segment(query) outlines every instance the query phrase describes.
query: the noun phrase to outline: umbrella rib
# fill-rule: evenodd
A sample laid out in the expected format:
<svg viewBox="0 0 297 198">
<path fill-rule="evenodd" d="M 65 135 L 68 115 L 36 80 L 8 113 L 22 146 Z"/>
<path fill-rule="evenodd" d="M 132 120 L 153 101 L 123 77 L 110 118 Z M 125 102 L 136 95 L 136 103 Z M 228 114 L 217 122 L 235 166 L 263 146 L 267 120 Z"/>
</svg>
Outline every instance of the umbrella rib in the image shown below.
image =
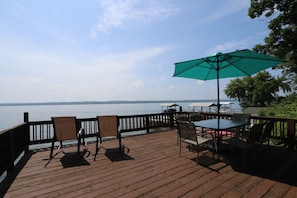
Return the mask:
<svg viewBox="0 0 297 198">
<path fill-rule="evenodd" d="M 190 70 L 195 67 L 198 66 L 202 68 L 214 70 L 218 70 L 217 69 L 213 64 L 209 64 L 211 63 L 207 61 L 207 57 L 204 61 L 206 62 L 204 63 L 207 63 L 210 67 L 205 66 L 201 65 L 199 64 L 201 63 L 197 63 L 184 70 L 179 72 L 180 73 L 175 73 L 174 77 L 175 76 L 177 76 L 189 70 Z M 209 70 L 205 76 L 206 77 L 200 80 L 206 81 L 210 73 L 210 72 Z M 189 61 L 186 61 L 182 63 L 188 62 Z"/>
<path fill-rule="evenodd" d="M 218 56 L 216 56 L 215 59 L 215 61 L 209 59 L 209 58 L 208 56 L 205 60 L 205 64 L 206 63 L 211 67 L 204 66 L 199 66 L 201 67 L 205 67 L 203 68 L 209 69 L 203 80 L 205 81 L 207 80 L 209 75 L 210 75 L 212 69 L 213 70 L 217 71 L 219 69 L 218 62 Z"/>
<path fill-rule="evenodd" d="M 250 50 L 238 50 L 233 52 L 227 53 L 218 53 L 213 56 L 210 56 L 198 59 L 176 63 L 176 70 L 174 76 L 194 78 L 206 81 L 206 80 L 215 79 L 215 74 L 215 72 L 219 72 L 219 76 L 216 76 L 218 78 L 222 78 L 235 76 L 251 76 L 252 74 L 264 69 L 270 67 L 275 63 L 275 65 L 283 62 L 283 60 L 272 57 L 266 56 L 262 54 L 257 53 Z M 269 61 L 273 61 L 265 66 L 258 65 L 261 64 L 261 61 L 259 62 L 256 60 Z M 254 65 L 249 65 L 246 59 L 257 64 L 257 68 L 253 68 Z M 233 68 L 234 73 L 228 73 L 233 69 L 225 69 L 229 67 Z M 200 73 L 195 67 L 202 69 Z M 227 70 L 227 73 L 222 72 Z M 250 68 L 250 69 L 243 68 L 245 67 Z M 195 77 L 194 71 L 197 75 Z M 224 70 L 221 72 L 220 70 Z"/>
<path fill-rule="evenodd" d="M 181 71 L 177 73 L 176 72 L 174 76 L 177 76 L 189 70 L 190 70 L 195 67 L 199 65 L 201 63 L 199 62 L 200 63 L 195 63 L 195 64 L 188 67 L 188 68 Z M 189 60 L 191 61 L 187 61 L 176 63 L 177 64 L 185 64 L 185 63 L 194 61 L 196 60 Z"/>
<path fill-rule="evenodd" d="M 231 65 L 238 69 L 239 70 L 243 73 L 248 76 L 250 76 L 250 74 L 246 72 L 234 64 L 236 62 L 241 61 L 239 60 L 243 59 L 243 57 L 239 57 L 238 55 L 238 59 L 234 61 L 231 62 L 227 60 L 224 61 L 227 61 L 229 65 L 227 65 L 221 68 L 222 69 L 229 67 Z"/>
</svg>

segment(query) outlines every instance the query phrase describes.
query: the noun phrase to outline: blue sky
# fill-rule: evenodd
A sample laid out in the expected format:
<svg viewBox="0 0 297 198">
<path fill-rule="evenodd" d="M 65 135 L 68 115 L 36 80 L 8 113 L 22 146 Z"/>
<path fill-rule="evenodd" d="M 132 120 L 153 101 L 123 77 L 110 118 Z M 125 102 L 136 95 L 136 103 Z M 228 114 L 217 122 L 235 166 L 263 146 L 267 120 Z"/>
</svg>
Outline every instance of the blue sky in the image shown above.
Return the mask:
<svg viewBox="0 0 297 198">
<path fill-rule="evenodd" d="M 200 81 L 189 79 L 172 77 L 174 70 L 174 63 L 207 56 L 219 51 L 227 52 L 239 49 L 251 49 L 255 44 L 262 43 L 264 38 L 268 33 L 267 27 L 268 19 L 251 19 L 247 16 L 250 0 L 184 0 L 87 0 L 45 0 L 41 1 L 33 0 L 8 0 L 0 2 L 0 103 L 13 102 L 90 101 L 131 100 L 173 100 L 196 99 L 216 99 L 216 81 Z M 221 98 L 227 98 L 222 92 L 231 79 L 220 80 Z"/>
</svg>

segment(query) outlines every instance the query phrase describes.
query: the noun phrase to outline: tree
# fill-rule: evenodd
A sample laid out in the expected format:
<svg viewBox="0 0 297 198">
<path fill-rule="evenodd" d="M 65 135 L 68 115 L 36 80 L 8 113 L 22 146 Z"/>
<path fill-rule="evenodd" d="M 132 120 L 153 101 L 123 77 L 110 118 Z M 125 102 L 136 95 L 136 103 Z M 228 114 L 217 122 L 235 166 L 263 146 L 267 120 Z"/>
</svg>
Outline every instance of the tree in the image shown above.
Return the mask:
<svg viewBox="0 0 297 198">
<path fill-rule="evenodd" d="M 266 71 L 258 73 L 253 77 L 249 76 L 248 77 L 238 78 L 231 80 L 224 91 L 227 97 L 238 100 L 241 107 L 246 108 L 249 106 L 268 106 L 279 101 L 279 94 L 278 96 L 279 91 L 287 92 L 291 91 L 290 86 L 286 83 L 286 79 L 282 77 L 273 77 Z"/>
<path fill-rule="evenodd" d="M 269 116 L 285 118 L 294 118 L 294 120 L 297 116 L 297 96 L 296 94 L 293 94 L 289 95 L 285 98 L 283 100 L 280 104 L 274 105 L 273 108 L 264 109 L 260 110 L 259 115 L 264 116 Z"/>
<path fill-rule="evenodd" d="M 296 89 L 297 79 L 297 0 L 251 0 L 251 4 L 250 6 L 248 15 L 253 19 L 259 17 L 263 15 L 271 19 L 268 25 L 270 31 L 268 35 L 264 40 L 266 44 L 257 44 L 254 48 L 254 50 L 263 53 L 276 56 L 287 61 L 288 62 L 278 67 L 283 70 L 283 76 L 289 79 L 293 89 Z"/>
</svg>

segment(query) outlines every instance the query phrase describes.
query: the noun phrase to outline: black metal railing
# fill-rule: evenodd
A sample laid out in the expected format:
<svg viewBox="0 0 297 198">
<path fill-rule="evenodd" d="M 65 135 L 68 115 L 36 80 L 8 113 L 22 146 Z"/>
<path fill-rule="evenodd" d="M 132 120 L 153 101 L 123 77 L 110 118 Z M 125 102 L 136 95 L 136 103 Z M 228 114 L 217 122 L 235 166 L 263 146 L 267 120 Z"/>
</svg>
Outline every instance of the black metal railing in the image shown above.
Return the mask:
<svg viewBox="0 0 297 198">
<path fill-rule="evenodd" d="M 138 115 L 118 116 L 119 120 L 120 131 L 123 133 L 144 130 L 149 133 L 151 129 L 163 127 L 167 127 L 174 128 L 174 114 L 168 113 L 162 113 L 160 114 L 148 114 Z M 39 121 L 29 122 L 30 132 L 30 144 L 34 144 L 47 143 L 51 141 L 54 133 L 53 129 L 52 120 L 46 121 Z M 85 135 L 88 137 L 96 136 L 98 129 L 97 118 L 77 118 L 80 125 L 85 131 Z"/>
<path fill-rule="evenodd" d="M 169 113 L 149 114 L 135 115 L 119 116 L 119 121 L 120 129 L 122 133 L 129 132 L 145 130 L 148 134 L 152 129 L 166 127 L 174 128 L 176 125 L 175 117 L 179 115 L 187 116 L 189 117 L 192 112 L 179 112 L 177 113 Z M 296 132 L 296 126 L 297 120 L 293 119 L 275 118 L 271 117 L 255 116 L 252 115 L 250 118 L 252 124 L 263 122 L 267 122 L 271 120 L 275 120 L 274 127 L 272 134 L 272 138 L 277 139 L 283 141 L 287 141 L 293 144 L 293 139 L 295 142 Z M 53 130 L 52 121 L 41 121 L 29 122 L 30 140 L 30 144 L 37 144 L 50 142 L 53 136 Z M 81 127 L 85 129 L 85 133 L 87 137 L 95 136 L 98 130 L 97 122 L 97 118 L 77 118 L 78 122 L 80 123 Z M 201 113 L 202 119 L 212 119 L 218 117 L 216 113 L 209 112 L 207 113 Z M 220 118 L 225 119 L 231 119 L 232 115 L 231 113 L 223 113 L 225 114 L 220 114 Z M 289 126 L 288 123 L 292 123 Z"/>
</svg>

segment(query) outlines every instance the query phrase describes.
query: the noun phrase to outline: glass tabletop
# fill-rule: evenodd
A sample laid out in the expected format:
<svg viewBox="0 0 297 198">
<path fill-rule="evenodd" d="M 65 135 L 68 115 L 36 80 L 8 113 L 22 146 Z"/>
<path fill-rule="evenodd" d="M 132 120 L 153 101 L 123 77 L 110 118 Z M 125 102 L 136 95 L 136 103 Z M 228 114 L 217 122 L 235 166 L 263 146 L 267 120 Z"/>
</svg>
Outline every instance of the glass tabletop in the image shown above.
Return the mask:
<svg viewBox="0 0 297 198">
<path fill-rule="evenodd" d="M 232 128 L 237 127 L 243 126 L 248 124 L 248 123 L 240 121 L 229 120 L 225 119 L 207 119 L 209 120 L 196 121 L 195 120 L 194 125 L 198 127 L 206 128 L 214 130 L 224 130 Z"/>
</svg>

